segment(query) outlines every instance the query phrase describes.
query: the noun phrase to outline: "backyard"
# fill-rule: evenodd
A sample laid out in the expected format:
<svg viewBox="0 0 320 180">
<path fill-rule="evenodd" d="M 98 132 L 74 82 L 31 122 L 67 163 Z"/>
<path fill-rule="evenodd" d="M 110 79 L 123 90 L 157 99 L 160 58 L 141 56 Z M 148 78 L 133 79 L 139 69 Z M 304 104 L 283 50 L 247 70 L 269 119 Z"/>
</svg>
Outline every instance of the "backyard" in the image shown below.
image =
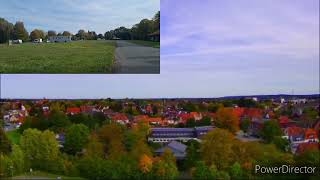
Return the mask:
<svg viewBox="0 0 320 180">
<path fill-rule="evenodd" d="M 31 43 L 15 44 L 10 46 L 6 45 L 0 45 L 0 72 L 3 73 L 111 73 L 113 63 L 114 59 L 115 45 L 114 41 L 91 41 L 77 41 L 66 43 L 43 43 L 39 44 Z"/>
</svg>

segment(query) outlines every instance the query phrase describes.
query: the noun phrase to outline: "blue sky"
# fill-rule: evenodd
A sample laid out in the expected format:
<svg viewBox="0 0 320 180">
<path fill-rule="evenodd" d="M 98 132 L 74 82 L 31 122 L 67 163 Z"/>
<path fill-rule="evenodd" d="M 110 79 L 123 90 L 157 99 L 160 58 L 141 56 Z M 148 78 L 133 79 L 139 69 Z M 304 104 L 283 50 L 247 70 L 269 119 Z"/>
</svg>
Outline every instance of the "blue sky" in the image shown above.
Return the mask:
<svg viewBox="0 0 320 180">
<path fill-rule="evenodd" d="M 191 97 L 216 97 L 237 95 L 274 94 L 287 93 L 304 94 L 319 93 L 319 0 L 302 1 L 298 0 L 222 0 L 204 0 L 200 2 L 196 0 L 161 0 L 161 75 L 3 75 L 2 89 L 3 97 L 18 98 L 103 98 L 120 98 Z"/>
<path fill-rule="evenodd" d="M 115 0 L 44 0 L 46 1 L 39 0 L 30 0 L 26 1 L 20 0 L 0 0 L 0 17 L 2 17 L 13 23 L 17 21 L 23 21 L 28 32 L 31 32 L 34 28 L 42 29 L 46 31 L 51 30 L 56 30 L 57 32 L 68 31 L 75 33 L 80 29 L 95 31 L 103 34 L 108 30 L 114 29 L 118 27 L 123 26 L 130 28 L 144 18 L 152 18 L 156 12 L 160 9 L 160 0 L 121 0 L 123 1 Z"/>
</svg>

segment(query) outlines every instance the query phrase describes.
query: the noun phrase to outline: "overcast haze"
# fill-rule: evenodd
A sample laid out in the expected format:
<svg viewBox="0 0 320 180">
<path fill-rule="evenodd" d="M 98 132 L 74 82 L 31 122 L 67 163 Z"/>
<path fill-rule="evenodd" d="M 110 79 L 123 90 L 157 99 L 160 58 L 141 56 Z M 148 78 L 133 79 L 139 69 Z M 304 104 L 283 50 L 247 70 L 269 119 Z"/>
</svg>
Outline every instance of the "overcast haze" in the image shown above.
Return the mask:
<svg viewBox="0 0 320 180">
<path fill-rule="evenodd" d="M 26 1 L 20 0 L 0 0 L 0 17 L 4 18 L 13 24 L 17 21 L 23 21 L 28 32 L 30 32 L 34 29 L 41 29 L 46 31 L 50 30 L 54 30 L 58 32 L 69 31 L 73 33 L 77 33 L 79 29 L 89 30 L 104 34 L 106 31 L 114 29 L 118 27 L 123 26 L 130 28 L 135 24 L 139 23 L 142 19 L 146 18 L 150 19 L 154 16 L 156 12 L 160 10 L 160 0 L 121 0 L 123 1 L 115 0 L 44 0 L 46 1 L 38 0 L 30 0 Z"/>
<path fill-rule="evenodd" d="M 204 0 L 200 2 L 196 0 L 161 0 L 161 75 L 4 75 L 2 85 L 3 97 L 18 98 L 40 98 L 44 97 L 51 98 L 121 98 L 192 97 L 214 97 L 238 95 L 279 94 L 285 93 L 306 94 L 319 93 L 319 0 L 302 1 L 298 0 L 241 0 L 237 1 L 225 0 Z"/>
</svg>

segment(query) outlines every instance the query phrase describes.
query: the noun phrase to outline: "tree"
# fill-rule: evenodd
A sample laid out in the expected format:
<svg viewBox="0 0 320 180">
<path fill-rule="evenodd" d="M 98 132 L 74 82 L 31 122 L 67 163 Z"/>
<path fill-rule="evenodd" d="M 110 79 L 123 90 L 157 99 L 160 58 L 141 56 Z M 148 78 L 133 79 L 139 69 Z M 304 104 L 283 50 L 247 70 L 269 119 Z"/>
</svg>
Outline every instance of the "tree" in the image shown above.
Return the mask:
<svg viewBox="0 0 320 180">
<path fill-rule="evenodd" d="M 111 40 L 113 37 L 112 33 L 110 31 L 106 31 L 108 32 L 105 32 L 104 37 L 106 40 Z"/>
<path fill-rule="evenodd" d="M 104 36 L 102 34 L 98 34 L 98 38 L 103 39 L 104 39 Z"/>
<path fill-rule="evenodd" d="M 228 129 L 230 132 L 235 133 L 239 128 L 239 119 L 235 113 L 234 112 L 232 108 L 221 108 L 217 111 L 216 116 L 215 125 L 220 128 Z"/>
<path fill-rule="evenodd" d="M 58 168 L 63 168 L 61 167 L 56 167 L 59 166 L 59 145 L 55 137 L 54 133 L 48 130 L 42 132 L 36 129 L 28 129 L 23 132 L 20 143 L 21 143 L 21 148 L 24 152 L 25 153 L 26 161 L 31 163 L 31 167 L 33 168 L 45 170 L 55 170 Z"/>
<path fill-rule="evenodd" d="M 24 172 L 28 166 L 28 162 L 26 161 L 25 160 L 25 155 L 21 148 L 17 145 L 13 145 L 12 152 L 10 155 L 10 159 L 11 158 L 14 171 L 15 174 L 20 174 Z"/>
<path fill-rule="evenodd" d="M 28 33 L 25 28 L 24 25 L 24 23 L 22 22 L 16 22 L 15 26 L 14 24 L 13 35 L 15 39 L 20 39 L 24 41 L 27 41 L 28 39 Z"/>
<path fill-rule="evenodd" d="M 197 126 L 210 126 L 211 124 L 211 118 L 207 116 L 204 116 L 201 120 L 197 122 Z"/>
<path fill-rule="evenodd" d="M 160 158 L 155 162 L 153 172 L 154 170 L 154 173 L 157 178 L 166 179 L 175 179 L 178 175 L 178 170 L 176 166 L 175 158 L 172 153 L 169 149 L 166 149 Z"/>
<path fill-rule="evenodd" d="M 81 124 L 72 124 L 67 130 L 65 136 L 64 150 L 68 153 L 73 155 L 79 152 L 81 152 L 84 147 L 88 141 L 89 130 L 85 125 Z"/>
<path fill-rule="evenodd" d="M 72 36 L 72 34 L 68 31 L 63 31 L 62 35 L 65 36 Z"/>
<path fill-rule="evenodd" d="M 282 138 L 281 136 L 277 136 L 273 138 L 273 143 L 275 144 L 278 149 L 284 152 L 288 151 L 288 150 L 290 143 L 288 140 L 289 139 Z"/>
<path fill-rule="evenodd" d="M 57 35 L 56 31 L 50 30 L 49 30 L 47 34 L 49 38 L 51 36 L 56 36 Z"/>
<path fill-rule="evenodd" d="M 296 163 L 301 166 L 303 165 L 313 167 L 318 167 L 320 163 L 320 151 L 315 149 L 309 149 L 311 150 L 307 150 L 302 153 L 295 156 Z"/>
<path fill-rule="evenodd" d="M 52 110 L 49 116 L 49 120 L 51 129 L 55 132 L 60 132 L 64 130 L 66 128 L 71 124 L 68 118 L 65 114 L 64 112 L 60 111 L 56 111 Z"/>
<path fill-rule="evenodd" d="M 208 166 L 215 164 L 219 170 L 224 169 L 228 167 L 233 163 L 235 155 L 233 150 L 234 142 L 234 136 L 229 131 L 222 129 L 216 128 L 216 129 L 210 132 L 204 136 L 203 141 L 201 145 L 200 151 L 201 151 L 202 158 Z"/>
<path fill-rule="evenodd" d="M 86 147 L 85 156 L 92 157 L 98 157 L 103 158 L 104 156 L 104 147 L 97 135 L 96 133 L 92 133 L 89 138 L 89 139 L 88 143 Z"/>
<path fill-rule="evenodd" d="M 212 168 L 210 168 L 206 165 L 204 161 L 198 161 L 198 163 L 197 161 L 194 169 L 192 173 L 192 177 L 195 179 L 215 179 L 216 177 L 216 173 L 217 173 L 216 169 Z"/>
<path fill-rule="evenodd" d="M 235 162 L 230 168 L 229 173 L 232 179 L 243 179 L 243 174 L 241 166 L 238 162 Z"/>
<path fill-rule="evenodd" d="M 141 157 L 140 162 L 139 160 L 139 165 L 140 169 L 144 174 L 148 173 L 152 170 L 152 166 L 153 162 L 151 158 L 147 155 L 143 154 Z"/>
<path fill-rule="evenodd" d="M 9 41 L 8 40 L 13 38 L 13 31 L 14 27 L 12 23 L 9 22 L 2 18 L 0 18 L 0 43 L 4 43 Z"/>
<path fill-rule="evenodd" d="M 81 28 L 81 31 L 80 29 L 76 35 L 77 38 L 78 36 L 78 38 L 83 40 L 87 39 L 87 33 L 83 30 Z"/>
<path fill-rule="evenodd" d="M 186 123 L 186 127 L 195 127 L 196 126 L 196 122 L 194 118 L 189 118 L 191 119 L 188 119 Z"/>
<path fill-rule="evenodd" d="M 200 158 L 200 153 L 198 151 L 199 147 L 200 149 L 200 144 L 199 142 L 194 140 L 190 140 L 189 144 L 187 148 L 187 152 L 186 159 L 184 163 L 185 168 L 190 169 L 188 168 L 194 167 L 196 163 Z"/>
<path fill-rule="evenodd" d="M 282 132 L 278 122 L 275 120 L 269 120 L 271 121 L 266 121 L 263 126 L 261 130 L 260 135 L 265 141 L 270 143 L 271 142 L 273 141 L 276 136 L 281 136 L 282 134 Z"/>
<path fill-rule="evenodd" d="M 124 127 L 118 124 L 113 123 L 111 124 L 107 124 L 101 127 L 101 128 L 99 131 L 99 136 L 102 141 L 105 145 L 106 151 L 109 159 L 114 160 L 118 160 L 126 154 L 124 142 Z"/>
<path fill-rule="evenodd" d="M 6 134 L 4 130 L 2 129 L 4 128 L 0 128 L 0 153 L 7 154 L 9 154 L 11 151 L 11 143 Z"/>
<path fill-rule="evenodd" d="M 44 39 L 45 37 L 44 31 L 37 29 L 33 30 L 30 34 L 30 38 L 32 41 L 36 39 L 40 39 L 38 38 Z"/>
<path fill-rule="evenodd" d="M 160 11 L 158 11 L 154 16 L 152 20 L 154 21 L 154 26 L 153 24 L 154 28 L 153 26 L 154 31 L 157 30 L 161 29 L 160 28 Z"/>
<path fill-rule="evenodd" d="M 243 119 L 240 125 L 240 129 L 244 132 L 247 133 L 249 127 L 251 122 L 249 118 L 244 118 L 246 119 Z"/>
</svg>

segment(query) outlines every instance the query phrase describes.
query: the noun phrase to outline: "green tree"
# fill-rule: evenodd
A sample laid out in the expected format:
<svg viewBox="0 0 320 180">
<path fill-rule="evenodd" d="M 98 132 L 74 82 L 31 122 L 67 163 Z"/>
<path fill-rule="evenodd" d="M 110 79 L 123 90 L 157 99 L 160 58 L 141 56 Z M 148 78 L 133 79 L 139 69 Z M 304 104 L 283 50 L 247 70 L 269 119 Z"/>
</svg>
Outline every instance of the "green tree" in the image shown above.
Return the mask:
<svg viewBox="0 0 320 180">
<path fill-rule="evenodd" d="M 70 122 L 68 118 L 65 114 L 64 112 L 60 111 L 56 111 L 52 110 L 49 117 L 50 127 L 54 132 L 60 132 L 67 128 L 71 123 Z"/>
<path fill-rule="evenodd" d="M 75 154 L 82 151 L 82 150 L 88 141 L 89 131 L 89 130 L 86 125 L 80 124 L 72 124 L 66 131 L 65 138 L 64 149 L 67 153 L 75 155 L 73 154 Z"/>
<path fill-rule="evenodd" d="M 243 132 L 247 133 L 249 127 L 251 122 L 249 118 L 244 118 L 240 124 L 240 128 Z"/>
<path fill-rule="evenodd" d="M 277 136 L 273 138 L 273 143 L 275 144 L 278 149 L 284 152 L 286 152 L 288 150 L 290 143 L 288 140 L 289 139 L 282 138 L 281 136 Z"/>
<path fill-rule="evenodd" d="M 215 171 L 213 171 L 206 165 L 204 161 L 199 161 L 197 162 L 196 163 L 195 168 L 192 174 L 192 177 L 195 179 L 215 179 Z"/>
<path fill-rule="evenodd" d="M 20 174 L 24 172 L 28 166 L 28 162 L 26 161 L 25 160 L 25 155 L 21 148 L 17 145 L 13 145 L 13 149 L 11 154 L 10 155 L 10 159 L 11 157 L 14 173 L 15 174 Z"/>
<path fill-rule="evenodd" d="M 186 127 L 195 127 L 196 126 L 196 122 L 194 118 L 189 118 L 191 119 L 188 119 L 186 123 Z"/>
<path fill-rule="evenodd" d="M 211 124 L 211 118 L 207 116 L 204 116 L 201 120 L 197 122 L 197 126 L 210 126 Z"/>
<path fill-rule="evenodd" d="M 243 174 L 241 166 L 238 162 L 235 162 L 230 168 L 229 173 L 232 179 L 243 179 Z"/>
<path fill-rule="evenodd" d="M 13 24 L 9 22 L 2 18 L 0 18 L 0 43 L 3 43 L 8 42 L 9 39 L 12 39 L 13 33 L 13 28 L 14 28 Z"/>
<path fill-rule="evenodd" d="M 275 120 L 269 120 L 271 121 L 266 121 L 263 126 L 261 130 L 260 135 L 266 142 L 272 142 L 276 136 L 281 136 L 282 134 L 282 132 L 278 122 Z"/>
<path fill-rule="evenodd" d="M 57 140 L 56 142 L 55 134 L 52 132 L 48 130 L 42 132 L 36 129 L 28 129 L 23 132 L 23 134 L 21 138 L 21 148 L 25 153 L 26 161 L 30 162 L 32 168 L 46 170 L 50 171 L 52 170 L 56 170 L 56 168 L 59 164 L 59 148 Z"/>
<path fill-rule="evenodd" d="M 23 41 L 27 41 L 28 39 L 28 33 L 25 28 L 24 25 L 24 23 L 22 22 L 16 22 L 15 26 L 14 24 L 13 35 L 15 39 L 21 39 Z"/>
<path fill-rule="evenodd" d="M 187 148 L 187 152 L 186 159 L 184 162 L 184 164 L 185 168 L 190 169 L 188 168 L 194 167 L 196 162 L 200 159 L 200 153 L 198 151 L 200 148 L 200 144 L 199 142 L 194 140 L 190 140 L 189 144 Z"/>
</svg>

